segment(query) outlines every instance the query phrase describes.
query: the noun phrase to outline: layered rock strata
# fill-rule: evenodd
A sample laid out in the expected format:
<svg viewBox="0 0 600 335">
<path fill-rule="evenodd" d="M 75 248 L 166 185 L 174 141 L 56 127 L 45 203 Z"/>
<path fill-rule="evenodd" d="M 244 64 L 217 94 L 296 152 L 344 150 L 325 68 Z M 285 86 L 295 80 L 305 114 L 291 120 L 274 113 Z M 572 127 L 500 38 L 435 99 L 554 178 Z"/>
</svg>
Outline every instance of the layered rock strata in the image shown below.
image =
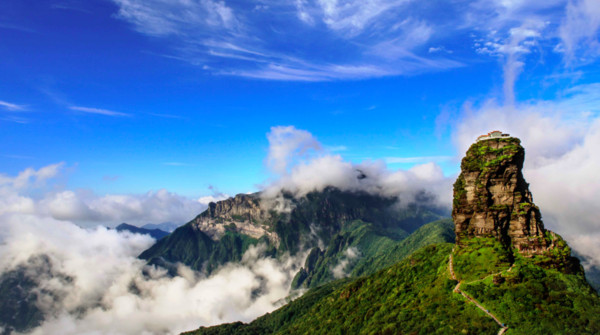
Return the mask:
<svg viewBox="0 0 600 335">
<path fill-rule="evenodd" d="M 266 235 L 268 239 L 276 245 L 279 245 L 279 238 L 266 223 L 270 221 L 272 214 L 268 211 L 261 207 L 261 202 L 258 194 L 239 194 L 234 197 L 216 203 L 211 202 L 206 211 L 199 215 L 194 219 L 192 224 L 194 228 L 199 230 L 211 237 L 214 241 L 218 241 L 228 230 L 237 232 L 257 239 Z"/>
<path fill-rule="evenodd" d="M 504 245 L 514 247 L 521 253 L 527 255 L 542 254 L 551 247 L 555 238 L 554 234 L 545 230 L 539 209 L 534 203 L 528 185 L 523 176 L 522 171 L 525 154 L 518 138 L 496 138 L 483 140 L 473 144 L 468 150 L 461 163 L 461 173 L 454 185 L 454 201 L 452 214 L 455 224 L 455 228 L 458 244 L 464 238 L 479 236 L 493 236 L 502 241 Z"/>
</svg>

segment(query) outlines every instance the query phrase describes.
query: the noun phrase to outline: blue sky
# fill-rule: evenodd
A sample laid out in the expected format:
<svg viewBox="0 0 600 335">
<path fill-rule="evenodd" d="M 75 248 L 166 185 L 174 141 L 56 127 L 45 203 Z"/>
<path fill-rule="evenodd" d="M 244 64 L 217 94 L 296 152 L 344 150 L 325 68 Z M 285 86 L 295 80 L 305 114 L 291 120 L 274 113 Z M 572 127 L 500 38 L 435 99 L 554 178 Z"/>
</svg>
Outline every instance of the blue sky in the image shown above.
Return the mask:
<svg viewBox="0 0 600 335">
<path fill-rule="evenodd" d="M 327 150 L 354 162 L 382 159 L 394 170 L 434 160 L 449 177 L 459 169 L 456 157 L 462 151 L 459 121 L 487 111 L 486 106 L 556 105 L 568 110 L 579 102 L 588 118 L 597 115 L 599 71 L 598 63 L 600 14 L 594 0 L 564 1 L 382 1 L 319 0 L 275 1 L 160 0 L 22 1 L 11 0 L 0 3 L 0 173 L 13 176 L 29 167 L 37 168 L 64 161 L 63 181 L 68 189 L 88 189 L 98 194 L 140 193 L 163 188 L 184 196 L 197 197 L 218 191 L 229 194 L 252 191 L 270 175 L 264 163 L 270 146 L 266 136 L 272 126 L 289 125 L 311 132 Z M 474 133 L 491 130 L 488 122 Z M 568 118 L 585 121 L 580 114 Z"/>
</svg>

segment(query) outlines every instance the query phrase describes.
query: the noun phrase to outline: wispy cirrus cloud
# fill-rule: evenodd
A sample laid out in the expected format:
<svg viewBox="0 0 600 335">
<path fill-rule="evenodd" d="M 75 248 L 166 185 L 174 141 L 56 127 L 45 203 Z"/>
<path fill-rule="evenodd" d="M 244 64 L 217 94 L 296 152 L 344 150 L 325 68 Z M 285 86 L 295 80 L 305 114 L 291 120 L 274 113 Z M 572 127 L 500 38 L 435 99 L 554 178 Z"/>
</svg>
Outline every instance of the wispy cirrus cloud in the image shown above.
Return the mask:
<svg viewBox="0 0 600 335">
<path fill-rule="evenodd" d="M 435 71 L 462 66 L 460 61 L 427 54 L 417 54 L 414 49 L 426 43 L 434 33 L 434 29 L 425 22 L 399 12 L 411 0 L 391 1 L 299 1 L 289 3 L 264 0 L 256 2 L 255 6 L 244 6 L 236 3 L 207 0 L 178 2 L 163 1 L 113 0 L 119 6 L 118 17 L 131 23 L 136 31 L 159 38 L 168 37 L 173 44 L 169 57 L 185 60 L 215 74 L 274 80 L 299 81 L 320 81 L 358 79 L 412 74 L 429 71 Z"/>
<path fill-rule="evenodd" d="M 26 124 L 29 123 L 29 119 L 22 116 L 22 112 L 27 111 L 27 105 L 18 104 L 10 102 L 0 100 L 0 111 L 3 112 L 0 116 L 0 120 L 5 121 L 22 124 Z"/>
<path fill-rule="evenodd" d="M 223 1 L 203 0 L 197 1 L 178 1 L 156 0 L 145 1 L 131 0 L 113 0 L 119 7 L 118 16 L 132 23 L 137 30 L 143 33 L 160 36 L 160 35 L 183 34 L 191 32 L 196 28 L 201 27 L 208 29 L 231 29 L 237 26 L 237 20 L 231 8 L 226 5 Z M 203 32 L 199 30 L 194 32 L 202 36 Z M 210 35 L 205 33 L 205 37 Z"/>
<path fill-rule="evenodd" d="M 75 111 L 92 114 L 105 115 L 105 116 L 126 117 L 131 116 L 130 114 L 104 109 L 90 107 L 76 106 L 69 106 L 69 109 Z"/>
<path fill-rule="evenodd" d="M 5 110 L 8 111 L 15 112 L 19 111 L 23 111 L 26 109 L 26 105 L 17 104 L 5 101 L 0 100 L 0 108 Z"/>
<path fill-rule="evenodd" d="M 291 2 L 268 0 L 257 0 L 247 3 L 211 0 L 178 1 L 156 0 L 111 0 L 119 6 L 117 17 L 130 23 L 138 32 L 161 39 L 170 45 L 165 56 L 194 64 L 213 74 L 286 81 L 316 81 L 349 80 L 417 74 L 454 68 L 483 59 L 498 58 L 505 68 L 506 85 L 513 85 L 524 63 L 535 56 L 562 50 L 566 59 L 575 53 L 594 59 L 599 53 L 597 31 L 600 24 L 600 15 L 592 0 L 503 1 L 465 0 L 441 3 L 435 6 L 412 0 L 298 0 Z M 514 99 L 510 96 L 511 88 L 504 89 L 509 103 Z"/>
<path fill-rule="evenodd" d="M 354 36 L 360 34 L 368 27 L 373 25 L 378 17 L 411 1 L 412 0 L 393 0 L 349 1 L 326 0 L 312 1 L 301 1 L 296 1 L 296 7 L 298 11 L 298 17 L 302 20 L 308 23 L 313 23 L 318 20 L 325 24 L 329 28 L 335 31 L 348 36 Z"/>
</svg>

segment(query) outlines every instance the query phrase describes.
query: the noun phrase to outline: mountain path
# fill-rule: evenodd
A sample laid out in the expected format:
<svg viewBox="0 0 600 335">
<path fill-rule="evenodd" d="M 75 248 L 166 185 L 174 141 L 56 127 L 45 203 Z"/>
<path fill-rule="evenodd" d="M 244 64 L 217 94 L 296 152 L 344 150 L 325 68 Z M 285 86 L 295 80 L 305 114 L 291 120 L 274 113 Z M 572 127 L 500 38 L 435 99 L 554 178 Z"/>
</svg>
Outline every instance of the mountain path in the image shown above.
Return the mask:
<svg viewBox="0 0 600 335">
<path fill-rule="evenodd" d="M 483 307 L 478 301 L 459 288 L 462 283 L 463 282 L 458 280 L 454 271 L 453 264 L 453 255 L 456 247 L 454 247 L 450 255 L 449 262 L 449 270 L 451 279 L 459 281 L 458 283 L 452 292 L 458 293 L 464 296 L 468 300 L 494 320 L 501 328 L 498 333 L 498 335 L 502 335 L 507 331 L 508 327 L 502 322 L 493 314 L 488 310 Z M 487 278 L 501 273 L 506 271 L 509 272 L 511 271 L 514 265 L 514 263 L 508 270 L 504 270 L 499 272 L 488 275 L 480 279 L 466 283 L 469 284 L 484 280 Z"/>
</svg>

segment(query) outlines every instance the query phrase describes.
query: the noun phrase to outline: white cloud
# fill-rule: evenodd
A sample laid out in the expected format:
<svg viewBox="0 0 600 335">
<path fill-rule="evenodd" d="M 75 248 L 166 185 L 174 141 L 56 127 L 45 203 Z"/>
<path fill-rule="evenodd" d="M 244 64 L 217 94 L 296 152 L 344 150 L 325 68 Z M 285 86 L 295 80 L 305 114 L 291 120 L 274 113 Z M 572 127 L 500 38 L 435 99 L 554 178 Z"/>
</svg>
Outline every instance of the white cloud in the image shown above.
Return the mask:
<svg viewBox="0 0 600 335">
<path fill-rule="evenodd" d="M 201 26 L 206 28 L 219 29 L 230 29 L 235 27 L 238 23 L 234 13 L 232 9 L 226 5 L 224 1 L 203 0 L 197 1 L 179 1 L 157 0 L 144 1 L 130 0 L 113 0 L 119 7 L 118 16 L 132 23 L 138 31 L 147 34 L 161 36 L 159 35 L 182 34 L 181 28 L 186 27 Z"/>
<path fill-rule="evenodd" d="M 590 234 L 570 236 L 568 238 L 572 247 L 576 247 L 577 252 L 585 258 L 582 264 L 586 270 L 590 267 L 600 267 L 600 257 L 597 255 L 600 255 L 600 233 L 590 233 Z"/>
<path fill-rule="evenodd" d="M 435 197 L 433 205 L 449 206 L 451 197 L 451 181 L 443 175 L 441 168 L 437 164 L 430 162 L 415 166 L 408 170 L 389 170 L 383 161 L 367 161 L 356 164 L 344 160 L 341 156 L 322 151 L 314 150 L 322 147 L 310 133 L 291 127 L 273 127 L 271 133 L 267 134 L 270 144 L 268 164 L 278 176 L 278 179 L 269 181 L 264 188 L 263 196 L 266 200 L 278 199 L 282 191 L 290 192 L 294 195 L 301 197 L 312 191 L 320 191 L 330 186 L 347 191 L 361 191 L 387 197 L 398 197 L 401 204 L 410 204 L 420 193 L 425 192 Z"/>
<path fill-rule="evenodd" d="M 223 200 L 228 199 L 230 196 L 226 194 L 218 194 L 216 195 L 210 195 L 201 197 L 197 199 L 198 202 L 204 205 L 208 206 L 209 203 L 213 202 L 217 203 L 216 202 Z"/>
<path fill-rule="evenodd" d="M 433 28 L 427 22 L 407 17 L 399 24 L 394 11 L 407 1 L 324 1 L 295 0 L 292 4 L 263 0 L 251 10 L 243 6 L 227 6 L 224 2 L 204 0 L 171 2 L 163 0 L 144 1 L 136 0 L 113 0 L 119 7 L 119 17 L 131 23 L 141 33 L 159 37 L 168 37 L 176 54 L 168 57 L 185 60 L 215 74 L 274 80 L 315 81 L 368 78 L 411 74 L 460 66 L 460 62 L 447 59 L 431 59 L 411 53 L 411 49 L 427 41 L 434 33 Z M 344 61 L 337 61 L 328 53 L 311 52 L 314 43 L 337 43 L 342 48 L 348 48 L 349 53 L 344 53 Z M 301 26 L 286 17 L 292 13 L 302 22 Z M 308 54 L 304 52 L 290 52 L 290 50 L 308 50 Z M 277 36 L 286 36 L 284 44 Z M 300 33 L 305 37 L 299 39 L 294 36 Z M 283 18 L 277 21 L 268 18 Z M 348 59 L 348 54 L 356 55 Z"/>
<path fill-rule="evenodd" d="M 82 113 L 96 114 L 108 116 L 131 116 L 128 114 L 114 111 L 103 109 L 89 107 L 75 106 L 70 106 L 69 109 L 75 111 L 84 112 Z"/>
<path fill-rule="evenodd" d="M 305 158 L 313 151 L 317 151 L 321 150 L 321 145 L 308 131 L 296 129 L 294 126 L 278 126 L 272 128 L 267 136 L 269 143 L 269 150 L 267 158 L 267 165 L 273 172 L 280 175 L 286 173 L 291 165 L 295 163 L 295 160 Z"/>
<path fill-rule="evenodd" d="M 600 6 L 596 0 L 570 0 L 566 7 L 566 14 L 562 21 L 559 32 L 564 45 L 567 62 L 571 63 L 575 61 L 586 63 L 600 55 L 600 42 L 598 37 L 598 33 L 600 28 Z"/>
<path fill-rule="evenodd" d="M 136 225 L 141 225 L 151 222 L 156 223 L 169 222 L 186 223 L 206 208 L 205 204 L 176 194 L 163 189 L 136 195 L 109 195 L 99 196 L 88 190 L 65 190 L 55 185 L 48 190 L 45 184 L 52 183 L 59 175 L 65 163 L 59 163 L 36 169 L 29 168 L 13 177 L 0 174 L 0 214 L 20 213 L 37 215 L 41 217 L 51 217 L 57 220 L 73 221 L 83 225 L 95 225 L 100 224 L 111 226 L 124 222 Z"/>
<path fill-rule="evenodd" d="M 413 49 L 426 43 L 431 37 L 434 32 L 432 27 L 423 21 L 418 21 L 407 19 L 398 24 L 398 27 L 402 27 L 400 35 L 391 39 L 385 40 L 372 46 L 369 52 L 373 54 L 389 60 L 393 60 L 405 58 L 412 59 L 419 59 L 412 51 Z"/>
<path fill-rule="evenodd" d="M 517 21 L 516 26 L 513 21 L 509 21 L 510 25 L 499 31 L 495 29 L 487 32 L 487 36 L 476 44 L 476 51 L 481 54 L 488 54 L 498 57 L 503 63 L 504 85 L 503 84 L 504 101 L 506 105 L 511 105 L 515 103 L 514 89 L 515 83 L 525 64 L 523 58 L 539 45 L 538 39 L 542 39 L 544 30 L 547 26 L 547 22 L 541 18 L 533 17 Z M 504 21 L 503 24 L 508 24 Z"/>
<path fill-rule="evenodd" d="M 346 0 L 318 0 L 308 4 L 308 1 L 303 1 L 299 9 L 299 16 L 309 15 L 306 10 L 309 5 L 313 8 L 312 12 L 319 16 L 322 21 L 331 29 L 352 36 L 362 33 L 365 28 L 376 21 L 376 19 L 385 13 L 410 1 L 411 0 L 370 0 L 366 1 Z"/>
<path fill-rule="evenodd" d="M 446 49 L 444 46 L 439 46 L 437 47 L 431 47 L 428 49 L 428 53 L 446 53 L 451 54 L 454 52 L 451 50 Z"/>
<path fill-rule="evenodd" d="M 64 163 L 60 163 L 54 164 L 43 167 L 38 170 L 32 168 L 28 168 L 21 172 L 15 177 L 11 177 L 0 173 L 0 194 L 4 195 L 17 189 L 17 191 L 33 187 L 39 187 L 44 185 L 48 180 L 57 176 L 60 170 L 64 167 Z"/>
<path fill-rule="evenodd" d="M 347 273 L 347 267 L 356 259 L 361 255 L 360 251 L 355 247 L 350 247 L 345 250 L 341 258 L 336 266 L 332 267 L 331 271 L 335 279 L 339 279 L 344 278 L 349 276 L 349 273 Z"/>
<path fill-rule="evenodd" d="M 2 108 L 8 111 L 14 112 L 17 111 L 22 111 L 26 109 L 26 106 L 24 105 L 20 105 L 0 100 L 0 108 Z"/>
<path fill-rule="evenodd" d="M 249 321 L 280 306 L 288 295 L 292 278 L 302 263 L 303 257 L 284 257 L 280 260 L 260 257 L 264 251 L 259 247 L 252 247 L 244 254 L 242 263 L 226 265 L 207 278 L 183 266 L 179 268 L 179 275 L 174 277 L 166 276 L 166 271 L 146 266 L 136 256 L 154 242 L 151 238 L 137 234 L 121 233 L 101 227 L 91 230 L 81 228 L 69 222 L 20 214 L 16 215 L 0 215 L 0 222 L 5 243 L 0 244 L 0 271 L 6 271 L 19 265 L 34 266 L 29 262 L 39 255 L 46 255 L 50 263 L 51 273 L 38 272 L 32 279 L 40 286 L 38 305 L 48 316 L 41 326 L 33 330 L 33 334 L 174 334 L 204 326 L 240 320 Z M 59 280 L 60 276 L 67 276 L 70 280 Z"/>
<path fill-rule="evenodd" d="M 507 102 L 512 103 L 511 88 L 524 63 L 533 58 L 530 54 L 538 49 L 540 58 L 553 49 L 564 50 L 566 59 L 576 51 L 579 61 L 590 63 L 600 51 L 597 35 L 600 19 L 595 0 L 556 0 L 540 1 L 503 0 L 493 1 L 481 0 L 449 2 L 434 6 L 428 6 L 422 2 L 406 0 L 297 0 L 288 2 L 260 0 L 253 6 L 244 6 L 239 3 L 209 0 L 167 1 L 113 0 L 119 8 L 118 17 L 130 23 L 139 33 L 166 38 L 172 54 L 164 56 L 186 61 L 214 74 L 273 80 L 302 81 L 344 80 L 416 74 L 428 71 L 436 71 L 462 66 L 470 57 L 474 63 L 490 54 L 500 58 L 505 65 Z M 459 47 L 452 51 L 436 45 L 460 46 L 469 35 L 474 36 L 474 47 L 470 55 Z M 560 36 L 563 40 L 559 48 L 556 43 Z M 448 15 L 439 15 L 438 11 L 444 11 Z M 425 49 L 426 42 L 434 45 Z"/>
<path fill-rule="evenodd" d="M 436 162 L 440 162 L 449 161 L 455 158 L 452 156 L 419 156 L 415 157 L 385 157 L 384 159 L 386 163 L 391 164 L 398 163 L 402 164 L 411 163 L 419 163 Z"/>
<path fill-rule="evenodd" d="M 49 195 L 39 203 L 42 209 L 46 209 L 54 218 L 78 222 L 99 223 L 115 223 L 126 222 L 137 225 L 148 223 L 175 222 L 182 223 L 187 222 L 206 208 L 203 204 L 160 188 L 160 191 L 150 191 L 144 194 L 134 195 L 106 195 L 100 197 L 88 192 L 65 191 Z"/>
</svg>

